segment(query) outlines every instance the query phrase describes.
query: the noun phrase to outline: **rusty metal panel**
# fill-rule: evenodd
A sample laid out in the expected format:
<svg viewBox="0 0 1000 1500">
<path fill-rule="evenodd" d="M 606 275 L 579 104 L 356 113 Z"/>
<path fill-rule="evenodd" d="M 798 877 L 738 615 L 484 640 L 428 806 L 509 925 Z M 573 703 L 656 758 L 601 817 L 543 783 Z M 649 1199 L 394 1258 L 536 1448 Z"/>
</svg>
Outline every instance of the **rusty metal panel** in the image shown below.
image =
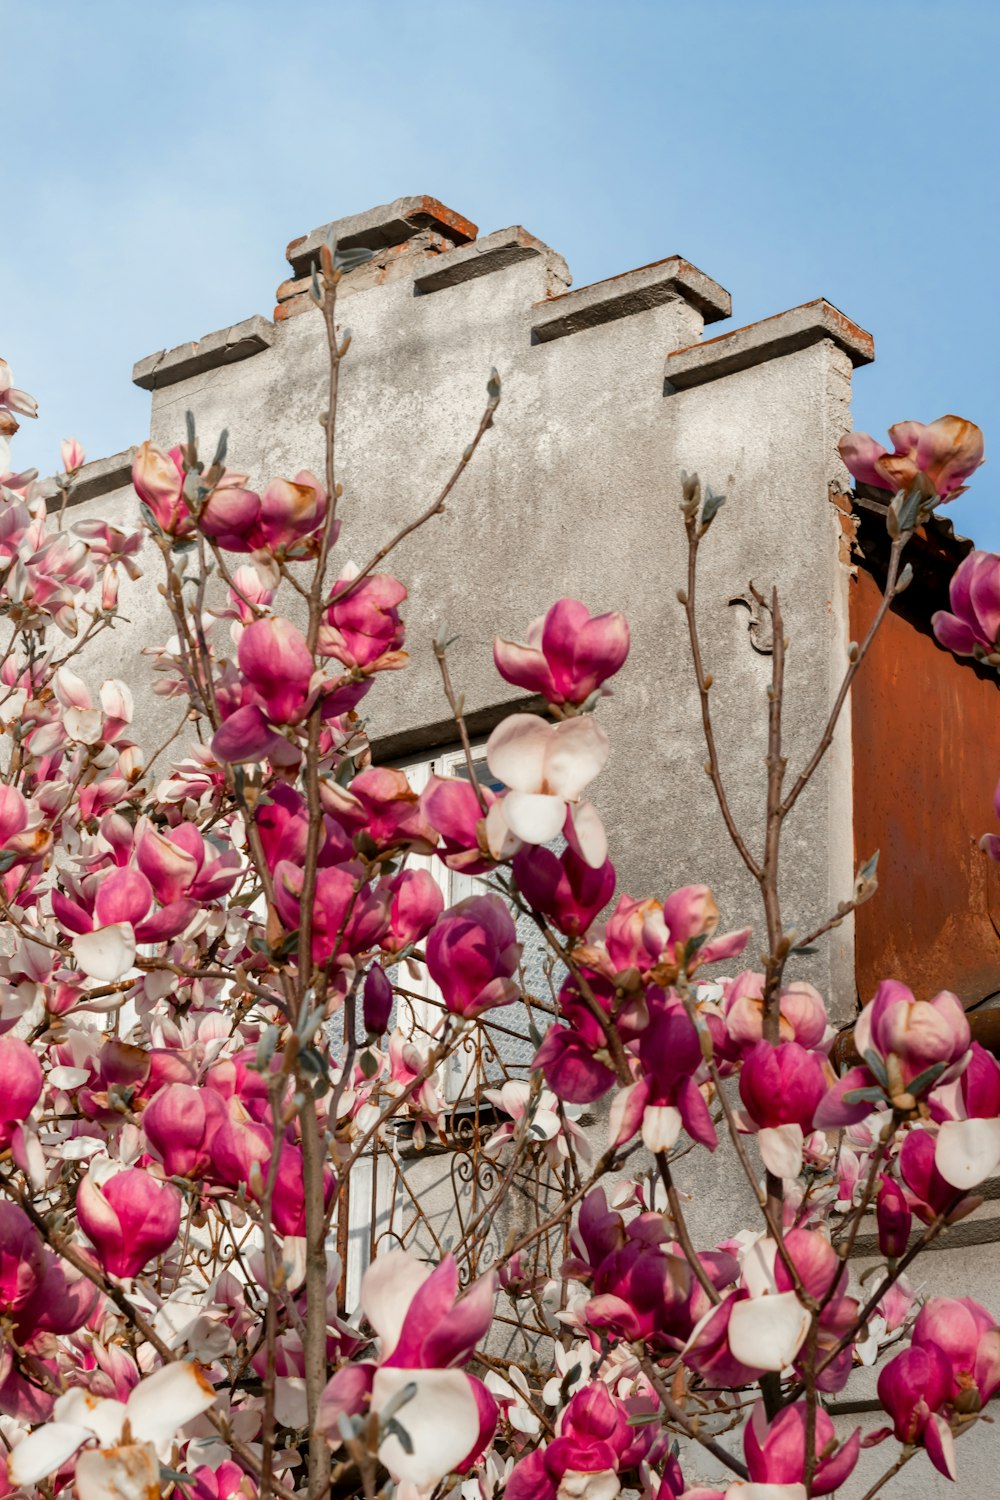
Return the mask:
<svg viewBox="0 0 1000 1500">
<path fill-rule="evenodd" d="M 888 617 L 854 685 L 852 699 L 855 846 L 859 864 L 879 848 L 878 894 L 856 914 L 856 974 L 860 1001 L 869 1000 L 881 978 L 903 980 L 922 999 L 949 987 L 969 1006 L 1000 989 L 1000 871 L 977 846 L 982 832 L 997 831 L 992 799 L 1000 773 L 1000 691 L 995 677 L 970 663 L 963 663 L 937 645 L 929 628 L 930 611 L 946 603 L 946 579 L 961 557 L 935 558 L 931 587 L 918 578 Z M 862 640 L 879 601 L 880 590 L 870 573 L 860 568 L 851 589 L 851 634 Z"/>
</svg>

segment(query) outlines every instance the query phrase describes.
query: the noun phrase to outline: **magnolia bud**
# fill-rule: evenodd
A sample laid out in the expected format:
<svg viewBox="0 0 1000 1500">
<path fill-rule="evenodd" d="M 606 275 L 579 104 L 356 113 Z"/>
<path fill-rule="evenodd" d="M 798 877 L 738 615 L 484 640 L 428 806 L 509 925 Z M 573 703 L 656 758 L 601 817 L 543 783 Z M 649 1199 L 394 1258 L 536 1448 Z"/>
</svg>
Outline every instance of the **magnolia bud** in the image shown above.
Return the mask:
<svg viewBox="0 0 1000 1500">
<path fill-rule="evenodd" d="M 381 965 L 373 964 L 365 979 L 363 994 L 363 1012 L 365 1028 L 368 1035 L 379 1035 L 385 1031 L 388 1026 L 393 1005 L 394 994 L 392 984 Z"/>
</svg>

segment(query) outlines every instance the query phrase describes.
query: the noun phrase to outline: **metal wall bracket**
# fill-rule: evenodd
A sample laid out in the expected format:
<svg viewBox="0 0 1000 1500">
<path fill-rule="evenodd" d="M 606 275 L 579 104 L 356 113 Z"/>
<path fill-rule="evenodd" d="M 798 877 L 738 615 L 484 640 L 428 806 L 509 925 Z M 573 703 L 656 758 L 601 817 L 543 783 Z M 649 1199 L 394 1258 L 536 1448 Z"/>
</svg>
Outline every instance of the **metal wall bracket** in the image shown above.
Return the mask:
<svg viewBox="0 0 1000 1500">
<path fill-rule="evenodd" d="M 751 580 L 745 592 L 731 597 L 728 602 L 730 606 L 741 605 L 749 611 L 748 629 L 751 646 L 760 654 L 773 654 L 773 630 L 770 606 Z"/>
</svg>

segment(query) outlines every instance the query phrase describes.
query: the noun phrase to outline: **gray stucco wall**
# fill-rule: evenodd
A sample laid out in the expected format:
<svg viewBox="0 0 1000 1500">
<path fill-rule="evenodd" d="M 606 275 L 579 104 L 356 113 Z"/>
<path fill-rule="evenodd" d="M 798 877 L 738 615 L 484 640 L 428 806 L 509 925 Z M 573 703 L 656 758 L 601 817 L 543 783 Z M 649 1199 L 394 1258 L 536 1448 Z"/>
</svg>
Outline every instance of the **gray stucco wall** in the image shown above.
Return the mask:
<svg viewBox="0 0 1000 1500">
<path fill-rule="evenodd" d="M 366 266 L 344 277 L 339 314 L 354 338 L 342 372 L 338 472 L 345 486 L 343 535 L 335 561 L 362 561 L 431 499 L 476 428 L 491 365 L 503 376 L 503 400 L 494 425 L 441 516 L 403 542 L 387 564 L 408 584 L 409 670 L 377 685 L 365 703 L 372 739 L 394 755 L 442 737 L 447 716 L 430 642 L 441 625 L 459 636 L 451 652 L 452 672 L 473 716 L 513 697 L 492 667 L 491 642 L 498 631 L 515 637 L 559 595 L 577 595 L 594 611 L 622 607 L 633 626 L 633 652 L 602 712 L 614 743 L 611 763 L 592 791 L 606 819 L 624 890 L 645 896 L 701 879 L 714 885 L 726 926 L 759 920 L 755 892 L 729 848 L 702 765 L 697 699 L 676 592 L 685 574 L 685 539 L 678 508 L 681 469 L 695 470 L 730 497 L 703 548 L 700 609 L 718 733 L 734 809 L 751 842 L 761 837 L 768 658 L 751 650 L 745 611 L 727 602 L 749 583 L 782 589 L 789 638 L 786 746 L 792 773 L 818 734 L 844 663 L 847 582 L 827 487 L 842 476 L 835 441 L 849 426 L 850 365 L 867 357 L 859 330 L 845 338 L 836 319 L 800 309 L 670 361 L 683 388 L 665 395 L 665 358 L 699 341 L 705 319 L 729 310 L 724 291 L 676 259 L 566 295 L 562 259 L 521 231 L 504 231 L 467 246 L 410 242 L 379 281 Z M 193 410 L 206 445 L 228 426 L 230 463 L 259 485 L 304 466 L 321 471 L 326 359 L 321 317 L 312 309 L 270 324 L 255 317 L 242 341 L 260 351 L 231 363 L 213 363 L 212 339 L 143 361 L 137 373 L 152 389 L 151 437 L 165 447 L 183 438 L 185 410 Z M 851 892 L 853 875 L 847 716 L 827 773 L 820 776 L 788 824 L 784 903 L 789 922 L 805 930 Z M 123 623 L 105 643 L 99 665 L 132 681 L 143 676 L 133 651 L 167 634 L 167 611 L 155 592 L 160 559 L 147 547 L 148 579 L 122 593 Z M 849 1015 L 855 999 L 848 924 L 803 969 L 829 994 L 835 1015 Z M 137 719 L 144 742 L 157 743 L 174 720 L 172 708 L 138 686 Z M 134 504 L 126 488 L 83 501 L 75 512 L 126 520 Z M 228 329 L 214 343 L 238 352 L 241 333 Z M 521 259 L 488 251 L 497 242 L 518 244 Z M 210 368 L 175 379 L 200 361 Z"/>
</svg>

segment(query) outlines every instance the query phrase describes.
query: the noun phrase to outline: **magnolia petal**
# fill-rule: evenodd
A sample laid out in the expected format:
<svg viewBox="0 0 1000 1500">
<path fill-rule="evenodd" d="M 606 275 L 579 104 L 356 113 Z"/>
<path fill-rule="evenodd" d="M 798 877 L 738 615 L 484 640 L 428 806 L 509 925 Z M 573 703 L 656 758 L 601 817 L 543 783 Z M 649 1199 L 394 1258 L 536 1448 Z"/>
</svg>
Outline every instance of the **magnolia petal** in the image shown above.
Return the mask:
<svg viewBox="0 0 1000 1500">
<path fill-rule="evenodd" d="M 281 1425 L 294 1429 L 306 1427 L 308 1419 L 308 1413 L 305 1378 L 297 1376 L 278 1376 L 275 1380 L 275 1418 Z"/>
<path fill-rule="evenodd" d="M 408 1454 L 395 1434 L 385 1438 L 378 1450 L 379 1458 L 396 1480 L 414 1485 L 421 1491 L 429 1492 L 439 1480 L 458 1466 L 474 1448 L 480 1431 L 479 1409 L 468 1378 L 462 1371 L 394 1368 L 380 1368 L 374 1376 L 371 1407 L 378 1412 L 411 1383 L 415 1386 L 415 1394 L 396 1410 L 395 1419 L 407 1434 L 414 1452 Z"/>
<path fill-rule="evenodd" d="M 933 614 L 931 622 L 935 637 L 942 646 L 957 655 L 972 655 L 978 639 L 971 626 L 954 615 L 944 611 L 938 611 Z"/>
<path fill-rule="evenodd" d="M 617 1147 L 632 1139 L 642 1122 L 649 1094 L 649 1081 L 645 1078 L 616 1092 L 610 1107 L 608 1128 L 609 1143 Z"/>
<path fill-rule="evenodd" d="M 729 1486 L 725 1492 L 724 1500 L 806 1500 L 806 1489 L 804 1483 L 744 1483 L 738 1482 Z"/>
<path fill-rule="evenodd" d="M 432 1273 L 432 1268 L 421 1263 L 404 1250 L 394 1250 L 378 1255 L 363 1276 L 360 1299 L 361 1309 L 381 1340 L 381 1358 L 386 1359 L 396 1347 L 412 1299 Z"/>
<path fill-rule="evenodd" d="M 954 1481 L 956 1476 L 954 1437 L 948 1424 L 939 1413 L 933 1413 L 924 1430 L 924 1446 L 933 1465 L 947 1478 Z"/>
<path fill-rule="evenodd" d="M 676 1142 L 680 1133 L 682 1121 L 680 1112 L 675 1106 L 647 1106 L 643 1113 L 641 1132 L 643 1142 L 647 1149 L 654 1153 L 670 1150 Z"/>
<path fill-rule="evenodd" d="M 551 729 L 551 737 L 545 764 L 546 781 L 552 790 L 568 801 L 576 801 L 590 782 L 603 770 L 610 753 L 610 741 L 604 728 L 592 714 L 586 714 L 579 717 L 562 721 Z"/>
<path fill-rule="evenodd" d="M 200 1368 L 189 1361 L 178 1361 L 164 1366 L 139 1382 L 130 1395 L 126 1404 L 126 1412 L 133 1436 L 158 1447 L 169 1442 L 181 1427 L 211 1407 L 216 1399 L 216 1392 Z"/>
<path fill-rule="evenodd" d="M 521 840 L 513 834 L 507 822 L 505 811 L 506 797 L 498 797 L 489 807 L 485 820 L 486 843 L 493 858 L 497 860 L 507 860 L 520 848 Z"/>
<path fill-rule="evenodd" d="M 765 1168 L 776 1176 L 783 1178 L 795 1178 L 800 1174 L 802 1167 L 804 1135 L 800 1125 L 793 1123 L 775 1127 L 763 1127 L 758 1133 L 758 1148 Z"/>
<path fill-rule="evenodd" d="M 777 1254 L 777 1245 L 774 1239 L 762 1234 L 739 1256 L 742 1280 L 753 1299 L 766 1293 L 771 1294 L 778 1292 L 775 1278 L 775 1265 Z"/>
<path fill-rule="evenodd" d="M 1000 1161 L 1000 1119 L 971 1118 L 967 1120 L 945 1121 L 940 1127 L 935 1148 L 935 1167 L 946 1182 L 959 1189 L 968 1189 L 982 1182 L 993 1173 Z"/>
<path fill-rule="evenodd" d="M 86 933 L 77 935 L 73 940 L 72 949 L 76 965 L 89 977 L 106 982 L 113 982 L 123 977 L 133 966 L 136 953 L 136 940 L 134 930 L 129 922 L 121 922 Z"/>
<path fill-rule="evenodd" d="M 109 1398 L 98 1398 L 82 1387 L 75 1387 L 57 1399 L 53 1409 L 54 1415 L 58 1422 L 87 1428 L 102 1444 L 110 1446 L 120 1439 L 125 1416 L 125 1403 Z"/>
<path fill-rule="evenodd" d="M 90 745 L 99 742 L 101 738 L 103 725 L 102 714 L 98 709 L 74 707 L 67 708 L 63 716 L 63 724 L 66 732 L 71 740 Z"/>
<path fill-rule="evenodd" d="M 729 1348 L 733 1357 L 750 1368 L 779 1372 L 791 1364 L 805 1340 L 809 1324 L 809 1316 L 793 1291 L 738 1301 L 732 1309 L 728 1331 Z"/>
<path fill-rule="evenodd" d="M 562 1475 L 556 1494 L 558 1500 L 615 1500 L 621 1490 L 621 1484 L 617 1472 L 613 1469 L 590 1471 L 567 1469 Z"/>
<path fill-rule="evenodd" d="M 569 808 L 569 829 L 567 839 L 571 846 L 592 869 L 600 869 L 605 863 L 608 853 L 607 833 L 596 807 L 591 802 L 582 802 Z"/>
<path fill-rule="evenodd" d="M 533 715 L 515 714 L 505 719 L 490 735 L 487 745 L 487 759 L 490 771 L 510 788 L 530 792 L 538 789 L 543 784 L 546 756 L 554 727 Z"/>
<path fill-rule="evenodd" d="M 67 1462 L 84 1442 L 94 1437 L 90 1428 L 73 1423 L 50 1421 L 36 1428 L 15 1448 L 8 1461 L 9 1477 L 12 1485 L 17 1488 L 33 1485 L 58 1469 Z"/>
<path fill-rule="evenodd" d="M 112 1448 L 88 1450 L 81 1455 L 76 1465 L 75 1486 L 78 1500 L 152 1500 L 160 1494 L 160 1467 L 156 1451 L 150 1443 L 135 1443 Z"/>
<path fill-rule="evenodd" d="M 503 799 L 505 816 L 508 828 L 517 837 L 527 843 L 536 845 L 550 843 L 561 832 L 565 818 L 566 806 L 562 799 L 554 796 L 525 792 L 511 791 Z"/>
</svg>

